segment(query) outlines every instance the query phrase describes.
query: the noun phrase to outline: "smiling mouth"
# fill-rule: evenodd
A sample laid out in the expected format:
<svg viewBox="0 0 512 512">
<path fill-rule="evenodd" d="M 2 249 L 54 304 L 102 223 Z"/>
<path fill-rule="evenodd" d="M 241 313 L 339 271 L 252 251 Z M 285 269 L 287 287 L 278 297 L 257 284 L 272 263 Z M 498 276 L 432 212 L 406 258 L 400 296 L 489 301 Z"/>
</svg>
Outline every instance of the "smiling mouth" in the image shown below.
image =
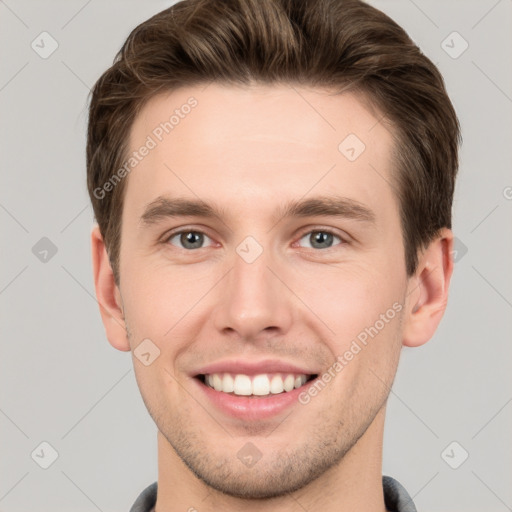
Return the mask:
<svg viewBox="0 0 512 512">
<path fill-rule="evenodd" d="M 318 377 L 318 374 L 273 373 L 253 375 L 237 374 L 222 372 L 223 373 L 201 374 L 196 376 L 203 384 L 216 391 L 231 395 L 242 396 L 252 398 L 264 398 L 275 395 L 286 393 L 302 387 L 312 380 Z"/>
</svg>

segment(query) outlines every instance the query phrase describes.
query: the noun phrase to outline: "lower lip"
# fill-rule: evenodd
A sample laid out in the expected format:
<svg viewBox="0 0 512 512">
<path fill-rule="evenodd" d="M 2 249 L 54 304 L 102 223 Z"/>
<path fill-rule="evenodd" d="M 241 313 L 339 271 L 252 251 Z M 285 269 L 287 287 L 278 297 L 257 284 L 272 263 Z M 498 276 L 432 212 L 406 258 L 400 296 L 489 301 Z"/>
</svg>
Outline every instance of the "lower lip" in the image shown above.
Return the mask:
<svg viewBox="0 0 512 512">
<path fill-rule="evenodd" d="M 277 415 L 294 404 L 299 402 L 298 398 L 301 393 L 307 390 L 310 385 L 314 383 L 316 379 L 308 381 L 305 385 L 288 392 L 284 392 L 277 394 L 272 394 L 262 397 L 256 397 L 252 398 L 245 396 L 234 395 L 215 390 L 207 385 L 197 378 L 194 379 L 202 391 L 214 404 L 219 409 L 226 414 L 233 417 L 247 421 L 255 421 L 267 419 Z"/>
</svg>

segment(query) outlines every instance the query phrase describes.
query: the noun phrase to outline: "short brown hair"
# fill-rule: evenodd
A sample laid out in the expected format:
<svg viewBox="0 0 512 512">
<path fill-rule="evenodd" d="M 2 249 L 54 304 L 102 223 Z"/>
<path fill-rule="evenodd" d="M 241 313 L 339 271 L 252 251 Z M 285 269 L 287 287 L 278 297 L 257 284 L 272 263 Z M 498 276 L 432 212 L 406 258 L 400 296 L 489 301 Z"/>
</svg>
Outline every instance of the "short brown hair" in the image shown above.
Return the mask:
<svg viewBox="0 0 512 512">
<path fill-rule="evenodd" d="M 125 181 L 121 180 L 109 193 L 99 198 L 97 192 L 124 163 L 131 127 L 137 114 L 149 99 L 162 92 L 213 81 L 232 85 L 271 84 L 293 84 L 357 92 L 390 122 L 395 133 L 393 186 L 399 201 L 407 274 L 412 276 L 418 265 L 418 250 L 427 246 L 437 235 L 442 227 L 451 228 L 451 209 L 458 163 L 458 147 L 461 139 L 458 119 L 446 91 L 441 74 L 398 24 L 382 12 L 359 0 L 183 0 L 145 21 L 133 30 L 114 59 L 114 63 L 99 79 L 94 86 L 90 103 L 87 145 L 87 184 L 96 219 L 105 242 L 117 284 L 119 284 L 119 261 L 121 222 Z"/>
</svg>

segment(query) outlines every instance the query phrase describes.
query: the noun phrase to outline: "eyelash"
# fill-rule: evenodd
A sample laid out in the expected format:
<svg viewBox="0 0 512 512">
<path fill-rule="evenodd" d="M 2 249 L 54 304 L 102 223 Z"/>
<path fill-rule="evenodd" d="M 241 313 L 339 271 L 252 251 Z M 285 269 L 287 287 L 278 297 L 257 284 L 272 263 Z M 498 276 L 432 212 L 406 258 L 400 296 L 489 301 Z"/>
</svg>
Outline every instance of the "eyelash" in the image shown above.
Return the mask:
<svg viewBox="0 0 512 512">
<path fill-rule="evenodd" d="M 298 241 L 302 240 L 306 235 L 314 233 L 321 233 L 333 235 L 334 237 L 339 239 L 340 241 L 339 245 L 344 245 L 349 242 L 342 237 L 333 230 L 328 228 L 313 228 L 315 229 L 310 229 L 301 233 L 298 239 Z M 195 229 L 180 229 L 180 230 L 172 232 L 168 234 L 164 237 L 163 243 L 171 245 L 170 240 L 175 237 L 184 233 L 191 233 L 200 234 L 204 235 L 212 240 L 212 239 L 208 234 L 203 231 Z M 316 249 L 312 247 L 306 248 L 304 249 L 312 249 L 316 252 L 321 251 L 326 252 L 335 248 L 336 246 L 326 248 L 322 249 Z M 177 247 L 175 248 L 181 249 L 188 252 L 192 252 L 207 248 L 208 247 L 201 247 L 197 249 L 188 249 Z"/>
</svg>

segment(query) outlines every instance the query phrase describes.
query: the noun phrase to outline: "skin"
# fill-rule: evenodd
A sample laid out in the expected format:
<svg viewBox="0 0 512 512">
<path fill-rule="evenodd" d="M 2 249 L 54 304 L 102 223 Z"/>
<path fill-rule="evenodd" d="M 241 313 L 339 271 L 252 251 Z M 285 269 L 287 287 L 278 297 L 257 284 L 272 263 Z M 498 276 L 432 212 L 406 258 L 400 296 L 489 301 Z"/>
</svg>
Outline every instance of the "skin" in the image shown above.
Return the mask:
<svg viewBox="0 0 512 512">
<path fill-rule="evenodd" d="M 414 276 L 407 277 L 398 205 L 391 183 L 392 127 L 377 122 L 381 115 L 369 111 L 355 94 L 329 95 L 325 90 L 280 86 L 230 87 L 213 84 L 182 89 L 152 98 L 137 117 L 130 133 L 130 150 L 140 147 L 155 127 L 192 95 L 199 103 L 137 166 L 128 178 L 122 217 L 119 288 L 115 283 L 99 228 L 92 231 L 92 252 L 96 292 L 109 343 L 119 350 L 132 351 L 147 337 L 160 349 L 160 356 L 146 367 L 133 355 L 135 374 L 144 401 L 157 426 L 159 465 L 157 511 L 323 511 L 385 512 L 382 485 L 382 444 L 386 402 L 396 371 L 402 346 L 420 346 L 432 337 L 444 313 L 453 266 L 451 255 L 454 234 L 447 228 L 419 255 L 419 266 Z M 189 373 L 203 365 L 235 356 L 253 361 L 272 357 L 325 372 L 363 330 L 376 322 L 396 302 L 402 309 L 306 406 L 296 402 L 282 414 L 263 421 L 246 421 L 226 416 L 205 398 Z M 284 201 L 335 193 L 359 202 L 374 211 L 375 223 L 340 217 L 273 218 Z M 139 221 L 147 205 L 160 195 L 201 200 L 224 207 L 223 218 L 164 218 L 148 227 Z M 366 145 L 364 152 L 352 163 L 337 148 L 349 133 L 356 134 Z M 206 234 L 202 248 L 187 250 L 179 236 L 170 239 L 170 231 L 178 227 Z M 248 235 L 254 237 L 264 250 L 254 262 L 248 264 L 235 250 Z M 252 468 L 241 463 L 236 454 L 249 441 L 263 454 Z M 324 228 L 337 235 L 321 248 L 315 246 L 311 236 Z"/>
</svg>

